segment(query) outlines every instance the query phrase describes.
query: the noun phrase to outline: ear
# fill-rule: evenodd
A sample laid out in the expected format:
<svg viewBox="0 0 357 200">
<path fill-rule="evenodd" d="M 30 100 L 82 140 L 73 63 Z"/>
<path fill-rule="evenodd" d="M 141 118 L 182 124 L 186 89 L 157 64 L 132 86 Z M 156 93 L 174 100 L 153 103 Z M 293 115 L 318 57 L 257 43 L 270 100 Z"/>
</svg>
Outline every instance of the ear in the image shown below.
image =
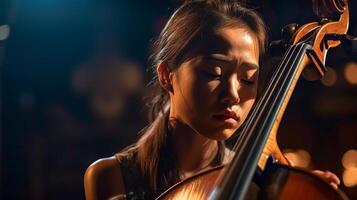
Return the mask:
<svg viewBox="0 0 357 200">
<path fill-rule="evenodd" d="M 163 88 L 167 91 L 169 92 L 173 92 L 172 83 L 172 77 L 173 73 L 170 69 L 167 63 L 165 62 L 161 62 L 158 64 L 157 71 L 158 79 L 161 86 Z"/>
</svg>

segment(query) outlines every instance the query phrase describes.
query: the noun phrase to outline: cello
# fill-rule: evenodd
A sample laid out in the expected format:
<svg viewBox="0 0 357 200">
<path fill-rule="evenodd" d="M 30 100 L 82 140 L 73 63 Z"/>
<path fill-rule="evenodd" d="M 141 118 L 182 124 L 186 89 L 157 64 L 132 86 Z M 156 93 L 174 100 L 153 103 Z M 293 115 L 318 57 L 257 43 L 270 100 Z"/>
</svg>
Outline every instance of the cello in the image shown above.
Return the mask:
<svg viewBox="0 0 357 200">
<path fill-rule="evenodd" d="M 314 13 L 323 18 L 321 21 L 308 23 L 297 29 L 289 42 L 289 46 L 266 89 L 249 116 L 243 129 L 238 138 L 233 150 L 235 154 L 231 162 L 227 165 L 222 165 L 202 172 L 176 184 L 158 197 L 157 199 L 207 199 L 218 200 L 244 199 L 253 179 L 260 186 L 259 199 L 287 199 L 291 200 L 306 199 L 330 199 L 343 200 L 348 198 L 341 190 L 332 188 L 328 183 L 305 170 L 289 166 L 289 162 L 283 155 L 278 146 L 276 138 L 279 125 L 298 80 L 302 76 L 308 80 L 316 80 L 321 78 L 326 71 L 325 62 L 328 49 L 339 46 L 344 39 L 350 39 L 347 35 L 349 20 L 349 9 L 347 0 L 314 0 Z M 326 17 L 338 18 L 334 20 L 326 19 Z"/>
</svg>

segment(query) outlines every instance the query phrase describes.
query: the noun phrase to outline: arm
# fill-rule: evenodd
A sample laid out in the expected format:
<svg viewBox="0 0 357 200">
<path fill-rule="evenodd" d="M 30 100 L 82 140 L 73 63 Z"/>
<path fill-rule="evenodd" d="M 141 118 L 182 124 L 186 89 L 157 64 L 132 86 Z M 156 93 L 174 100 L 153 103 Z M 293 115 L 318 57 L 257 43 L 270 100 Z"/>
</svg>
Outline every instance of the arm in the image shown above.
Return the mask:
<svg viewBox="0 0 357 200">
<path fill-rule="evenodd" d="M 125 189 L 121 171 L 119 164 L 114 156 L 107 158 L 101 159 L 95 162 L 89 166 L 85 173 L 84 178 L 84 185 L 85 195 L 87 200 L 98 200 L 107 199 L 120 194 L 125 194 Z"/>
</svg>

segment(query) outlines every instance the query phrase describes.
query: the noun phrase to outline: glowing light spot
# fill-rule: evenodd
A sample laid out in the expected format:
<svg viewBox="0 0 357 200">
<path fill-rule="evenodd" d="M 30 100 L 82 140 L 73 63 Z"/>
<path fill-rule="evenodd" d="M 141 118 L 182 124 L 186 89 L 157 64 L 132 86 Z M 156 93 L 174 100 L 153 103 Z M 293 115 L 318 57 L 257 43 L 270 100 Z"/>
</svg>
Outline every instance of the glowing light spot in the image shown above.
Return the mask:
<svg viewBox="0 0 357 200">
<path fill-rule="evenodd" d="M 327 67 L 327 71 L 321 80 L 321 83 L 326 86 L 330 87 L 334 85 L 335 84 L 337 80 L 337 76 L 335 70 L 330 67 Z"/>
<path fill-rule="evenodd" d="M 343 157 L 342 158 L 342 164 L 346 169 L 350 168 L 357 167 L 357 150 L 351 149 L 344 153 Z"/>
<path fill-rule="evenodd" d="M 10 26 L 8 25 L 1 25 L 0 28 L 0 41 L 3 40 L 5 40 L 9 37 L 10 33 Z"/>
<path fill-rule="evenodd" d="M 351 168 L 347 168 L 343 173 L 343 182 L 346 187 L 352 187 L 357 186 L 357 167 L 353 167 Z"/>
<path fill-rule="evenodd" d="M 356 85 L 357 83 L 357 63 L 355 62 L 350 62 L 346 64 L 344 71 L 344 75 L 347 82 L 351 84 Z"/>
<path fill-rule="evenodd" d="M 306 150 L 300 149 L 298 150 L 286 150 L 286 153 L 285 151 L 284 156 L 288 158 L 293 164 L 293 165 L 298 167 L 307 168 L 309 165 L 311 160 L 311 156 L 310 155 Z"/>
</svg>

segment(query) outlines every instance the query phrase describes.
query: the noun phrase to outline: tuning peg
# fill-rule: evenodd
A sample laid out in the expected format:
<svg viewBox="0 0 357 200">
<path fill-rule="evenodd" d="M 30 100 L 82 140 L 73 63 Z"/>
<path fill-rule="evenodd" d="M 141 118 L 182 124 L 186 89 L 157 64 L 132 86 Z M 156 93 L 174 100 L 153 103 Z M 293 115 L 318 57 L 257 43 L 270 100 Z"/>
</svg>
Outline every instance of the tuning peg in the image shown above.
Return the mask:
<svg viewBox="0 0 357 200">
<path fill-rule="evenodd" d="M 278 57 L 281 56 L 286 48 L 286 44 L 281 40 L 275 40 L 271 42 L 270 41 L 269 48 L 270 55 Z"/>
<path fill-rule="evenodd" d="M 330 34 L 326 35 L 326 40 L 342 41 L 340 42 L 345 46 L 347 51 L 353 53 L 353 54 L 357 52 L 357 37 L 355 36 L 344 34 Z"/>
<path fill-rule="evenodd" d="M 282 39 L 285 42 L 283 43 L 289 44 L 295 32 L 298 30 L 299 26 L 299 25 L 295 23 L 290 23 L 292 24 L 289 24 L 283 27 L 281 31 Z"/>
<path fill-rule="evenodd" d="M 280 56 L 284 53 L 287 48 L 289 43 L 297 29 L 298 29 L 298 25 L 296 23 L 292 23 L 287 25 L 282 28 L 281 33 L 282 39 L 280 40 L 276 40 L 272 41 L 269 45 L 269 49 L 272 55 L 275 56 Z"/>
<path fill-rule="evenodd" d="M 357 42 L 357 37 L 355 36 L 344 34 L 329 34 L 327 35 L 326 36 L 327 40 L 334 40 L 334 41 L 338 40 L 342 42 L 342 43 L 346 42 L 347 43 L 353 43 Z"/>
<path fill-rule="evenodd" d="M 346 56 L 350 56 L 352 58 L 356 58 L 357 54 L 357 37 L 355 36 L 344 34 L 327 34 L 326 37 L 325 41 L 327 42 L 329 40 L 337 41 L 341 41 L 342 44 L 341 44 L 345 50 Z"/>
</svg>

